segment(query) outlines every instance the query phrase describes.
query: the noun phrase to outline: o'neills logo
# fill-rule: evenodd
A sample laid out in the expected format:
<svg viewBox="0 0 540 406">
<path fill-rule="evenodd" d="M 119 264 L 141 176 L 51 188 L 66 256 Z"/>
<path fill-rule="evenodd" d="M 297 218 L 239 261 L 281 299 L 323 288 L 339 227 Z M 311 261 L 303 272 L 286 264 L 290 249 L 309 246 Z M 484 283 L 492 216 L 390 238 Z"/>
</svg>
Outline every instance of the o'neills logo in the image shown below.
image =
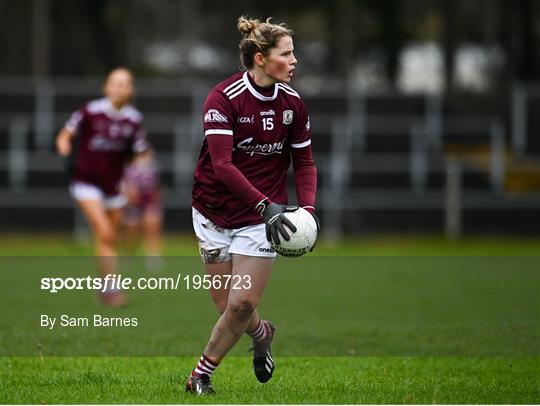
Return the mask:
<svg viewBox="0 0 540 406">
<path fill-rule="evenodd" d="M 284 141 L 273 143 L 269 143 L 261 144 L 257 143 L 252 145 L 253 138 L 251 137 L 243 140 L 237 144 L 237 148 L 252 156 L 255 154 L 264 155 L 281 154 L 284 146 Z"/>
</svg>

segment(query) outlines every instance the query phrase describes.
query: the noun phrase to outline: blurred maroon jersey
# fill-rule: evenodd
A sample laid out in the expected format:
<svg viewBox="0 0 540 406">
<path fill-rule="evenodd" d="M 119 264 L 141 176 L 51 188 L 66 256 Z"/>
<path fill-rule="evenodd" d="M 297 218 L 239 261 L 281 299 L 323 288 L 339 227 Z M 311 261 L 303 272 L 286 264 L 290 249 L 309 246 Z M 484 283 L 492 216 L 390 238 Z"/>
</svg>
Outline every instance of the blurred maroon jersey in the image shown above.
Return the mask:
<svg viewBox="0 0 540 406">
<path fill-rule="evenodd" d="M 148 148 L 145 131 L 142 125 L 143 118 L 141 113 L 130 104 L 117 111 L 106 97 L 90 102 L 72 114 L 64 127 L 78 135 L 74 173 L 71 180 L 92 184 L 99 187 L 107 197 L 119 194 L 119 183 L 121 179 L 126 161 L 132 154 L 142 152 Z"/>
<path fill-rule="evenodd" d="M 127 166 L 126 166 L 122 180 L 127 188 L 135 188 L 138 194 L 139 199 L 135 205 L 144 208 L 153 204 L 159 204 L 160 180 L 160 173 L 156 162 L 152 159 L 148 159 L 143 162 L 138 162 L 136 161 Z"/>
<path fill-rule="evenodd" d="M 265 196 L 274 202 L 283 204 L 287 203 L 286 175 L 291 161 L 291 149 L 299 149 L 308 148 L 311 157 L 311 139 L 309 118 L 304 104 L 297 92 L 286 84 L 278 83 L 266 90 L 256 85 L 247 72 L 239 72 L 217 85 L 210 93 L 204 105 L 204 126 L 205 138 L 195 171 L 193 189 L 193 206 L 213 222 L 224 228 L 238 228 L 263 222 L 262 218 L 254 209 L 261 197 Z M 232 163 L 257 191 L 242 199 L 221 181 L 212 164 L 207 139 L 216 136 L 229 136 L 233 138 Z M 298 202 L 302 205 L 313 205 L 314 201 Z"/>
</svg>

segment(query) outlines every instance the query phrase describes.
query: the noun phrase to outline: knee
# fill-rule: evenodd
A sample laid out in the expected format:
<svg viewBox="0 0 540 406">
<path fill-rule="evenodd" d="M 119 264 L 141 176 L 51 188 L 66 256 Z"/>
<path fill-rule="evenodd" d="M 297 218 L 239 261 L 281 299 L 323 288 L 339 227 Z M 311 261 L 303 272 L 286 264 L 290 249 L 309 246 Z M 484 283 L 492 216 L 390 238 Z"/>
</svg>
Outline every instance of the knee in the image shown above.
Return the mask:
<svg viewBox="0 0 540 406">
<path fill-rule="evenodd" d="M 116 235 L 115 231 L 111 228 L 106 227 L 102 227 L 97 230 L 96 235 L 99 242 L 106 245 L 112 246 L 116 244 L 117 235 Z"/>
<path fill-rule="evenodd" d="M 244 299 L 239 301 L 230 303 L 228 304 L 227 309 L 233 317 L 239 320 L 244 321 L 250 318 L 256 307 L 254 301 L 248 299 Z"/>
<path fill-rule="evenodd" d="M 220 315 L 223 315 L 227 307 L 227 303 L 225 302 L 216 302 L 216 306 Z"/>
<path fill-rule="evenodd" d="M 211 296 L 214 303 L 220 315 L 222 315 L 225 311 L 227 307 L 227 304 L 228 300 L 227 295 L 220 291 L 215 290 L 211 292 Z"/>
</svg>

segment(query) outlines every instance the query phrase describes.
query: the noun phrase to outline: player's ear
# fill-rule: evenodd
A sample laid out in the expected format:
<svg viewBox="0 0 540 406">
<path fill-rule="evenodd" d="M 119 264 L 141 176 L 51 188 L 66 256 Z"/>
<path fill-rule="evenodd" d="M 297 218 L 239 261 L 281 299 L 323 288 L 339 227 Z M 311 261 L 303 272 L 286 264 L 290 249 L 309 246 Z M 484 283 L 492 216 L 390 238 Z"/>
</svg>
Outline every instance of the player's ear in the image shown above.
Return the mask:
<svg viewBox="0 0 540 406">
<path fill-rule="evenodd" d="M 266 60 L 265 56 L 260 52 L 257 52 L 254 56 L 254 61 L 256 65 L 260 67 L 264 67 Z"/>
</svg>

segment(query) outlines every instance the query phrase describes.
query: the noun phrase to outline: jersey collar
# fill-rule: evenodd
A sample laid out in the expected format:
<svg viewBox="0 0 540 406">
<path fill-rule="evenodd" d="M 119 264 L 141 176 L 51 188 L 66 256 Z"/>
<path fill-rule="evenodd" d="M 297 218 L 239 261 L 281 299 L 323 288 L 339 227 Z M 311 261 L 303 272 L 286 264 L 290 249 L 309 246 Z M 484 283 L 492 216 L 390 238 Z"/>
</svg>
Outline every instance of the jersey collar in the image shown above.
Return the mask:
<svg viewBox="0 0 540 406">
<path fill-rule="evenodd" d="M 278 88 L 277 84 L 274 84 L 274 91 L 272 96 L 265 96 L 258 92 L 253 86 L 250 81 L 248 77 L 248 72 L 246 71 L 243 76 L 243 80 L 248 89 L 252 95 L 256 97 L 258 99 L 264 101 L 271 101 L 276 99 L 278 92 L 279 88 Z"/>
<path fill-rule="evenodd" d="M 117 120 L 125 118 L 128 109 L 128 105 L 124 105 L 120 110 L 117 110 L 113 105 L 111 101 L 106 97 L 102 99 L 101 100 L 101 106 L 103 113 L 107 115 L 109 118 Z"/>
</svg>

